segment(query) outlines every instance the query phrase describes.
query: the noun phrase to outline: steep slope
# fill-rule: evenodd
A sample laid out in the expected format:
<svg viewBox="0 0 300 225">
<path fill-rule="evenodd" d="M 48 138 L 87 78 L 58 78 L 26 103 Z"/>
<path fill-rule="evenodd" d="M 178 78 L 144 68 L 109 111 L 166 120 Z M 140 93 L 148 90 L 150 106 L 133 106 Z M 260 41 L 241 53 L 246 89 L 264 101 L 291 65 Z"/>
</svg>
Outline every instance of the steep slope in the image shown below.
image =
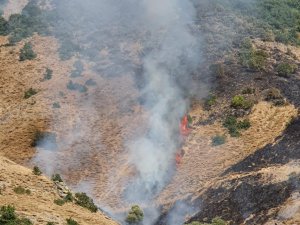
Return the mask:
<svg viewBox="0 0 300 225">
<path fill-rule="evenodd" d="M 29 219 L 35 224 L 40 225 L 44 225 L 48 222 L 53 222 L 56 224 L 63 225 L 66 223 L 66 219 L 71 217 L 82 225 L 100 224 L 105 225 L 118 225 L 113 220 L 107 217 L 100 212 L 92 213 L 88 210 L 72 203 L 67 203 L 62 206 L 56 205 L 53 201 L 60 198 L 58 194 L 57 189 L 53 182 L 44 176 L 37 176 L 33 174 L 31 170 L 21 166 L 3 157 L 0 157 L 0 188 L 1 192 L 0 197 L 0 205 L 12 205 L 16 208 L 17 214 Z M 12 190 L 19 186 L 30 190 L 31 194 L 17 194 Z"/>
</svg>

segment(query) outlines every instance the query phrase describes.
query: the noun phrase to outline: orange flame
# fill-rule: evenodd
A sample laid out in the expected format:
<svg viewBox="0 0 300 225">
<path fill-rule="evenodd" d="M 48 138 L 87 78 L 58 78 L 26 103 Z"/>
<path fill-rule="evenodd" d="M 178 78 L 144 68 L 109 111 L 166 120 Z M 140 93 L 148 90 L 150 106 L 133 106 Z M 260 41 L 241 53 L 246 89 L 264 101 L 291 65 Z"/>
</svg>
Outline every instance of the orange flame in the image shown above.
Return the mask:
<svg viewBox="0 0 300 225">
<path fill-rule="evenodd" d="M 180 125 L 180 132 L 182 136 L 185 136 L 189 135 L 190 131 L 190 129 L 188 127 L 188 122 L 189 124 L 188 120 L 188 116 L 186 114 L 182 119 Z"/>
</svg>

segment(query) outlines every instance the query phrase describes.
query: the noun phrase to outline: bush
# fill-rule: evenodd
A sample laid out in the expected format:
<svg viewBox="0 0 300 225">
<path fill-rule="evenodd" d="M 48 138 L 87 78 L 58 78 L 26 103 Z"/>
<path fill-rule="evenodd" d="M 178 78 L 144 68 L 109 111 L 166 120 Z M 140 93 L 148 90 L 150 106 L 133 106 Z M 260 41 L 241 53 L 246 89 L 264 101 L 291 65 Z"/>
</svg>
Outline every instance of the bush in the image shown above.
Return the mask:
<svg viewBox="0 0 300 225">
<path fill-rule="evenodd" d="M 55 199 L 54 202 L 55 204 L 61 206 L 65 204 L 65 201 L 62 199 Z"/>
<path fill-rule="evenodd" d="M 84 66 L 82 62 L 78 60 L 78 61 L 75 62 L 74 65 L 75 70 L 72 71 L 71 76 L 71 77 L 75 78 L 76 77 L 80 77 L 82 73 L 84 70 Z"/>
<path fill-rule="evenodd" d="M 280 90 L 276 88 L 272 88 L 267 91 L 265 100 L 270 101 L 274 100 L 283 99 L 283 97 Z"/>
<path fill-rule="evenodd" d="M 31 43 L 26 43 L 22 49 L 21 48 L 19 59 L 20 61 L 31 60 L 36 58 L 37 56 L 34 52 L 32 48 L 32 47 Z"/>
<path fill-rule="evenodd" d="M 217 97 L 214 95 L 209 95 L 207 99 L 205 101 L 205 106 L 209 108 L 216 104 L 217 100 Z"/>
<path fill-rule="evenodd" d="M 33 96 L 34 94 L 35 96 L 38 92 L 38 91 L 32 88 L 28 89 L 26 92 L 25 90 L 24 97 L 26 99 L 27 99 Z"/>
<path fill-rule="evenodd" d="M 28 189 L 26 189 L 20 186 L 16 187 L 12 190 L 17 194 L 29 194 L 27 195 L 31 194 L 31 191 Z"/>
<path fill-rule="evenodd" d="M 224 127 L 228 129 L 228 131 L 232 138 L 233 137 L 239 137 L 240 135 L 240 130 L 245 130 L 249 128 L 250 128 L 251 125 L 249 120 L 245 119 L 246 120 L 240 121 L 238 122 L 236 117 L 232 116 L 228 116 L 225 120 L 223 124 Z"/>
<path fill-rule="evenodd" d="M 130 224 L 136 224 L 142 221 L 144 217 L 144 214 L 140 207 L 137 205 L 135 205 L 131 207 L 131 209 L 128 214 L 126 218 L 126 222 Z"/>
<path fill-rule="evenodd" d="M 71 218 L 67 219 L 66 218 L 67 224 L 68 225 L 79 225 L 79 223 L 73 219 Z"/>
<path fill-rule="evenodd" d="M 71 192 L 68 192 L 66 196 L 64 197 L 64 201 L 67 202 L 73 202 L 74 198 Z"/>
<path fill-rule="evenodd" d="M 238 108 L 246 110 L 250 109 L 253 105 L 253 103 L 247 100 L 242 96 L 240 95 L 236 95 L 238 96 L 234 96 L 231 103 L 231 107 L 236 108 Z"/>
<path fill-rule="evenodd" d="M 51 69 L 47 68 L 45 73 L 44 76 L 44 80 L 50 80 L 52 78 L 53 72 Z"/>
<path fill-rule="evenodd" d="M 42 174 L 42 173 L 38 166 L 34 166 L 33 169 L 33 174 L 39 176 Z"/>
<path fill-rule="evenodd" d="M 261 50 L 257 50 L 252 47 L 250 49 L 246 48 L 241 49 L 239 52 L 239 57 L 242 65 L 250 69 L 259 70 L 264 70 L 266 66 L 268 55 L 265 51 Z"/>
<path fill-rule="evenodd" d="M 60 104 L 58 102 L 54 102 L 56 103 L 53 103 L 52 107 L 55 108 L 61 108 Z"/>
<path fill-rule="evenodd" d="M 3 36 L 8 35 L 9 33 L 9 28 L 8 23 L 1 15 L 0 17 L 0 35 Z"/>
<path fill-rule="evenodd" d="M 56 134 L 51 132 L 47 132 L 36 130 L 38 131 L 35 131 L 31 145 L 31 147 L 40 147 L 49 150 L 53 150 L 57 149 Z"/>
<path fill-rule="evenodd" d="M 213 137 L 212 140 L 212 146 L 217 146 L 225 144 L 226 140 L 226 137 L 225 136 L 217 135 Z"/>
<path fill-rule="evenodd" d="M 60 175 L 58 174 L 54 174 L 53 176 L 52 174 L 52 179 L 51 177 L 52 181 L 57 182 L 63 182 L 63 181 Z"/>
<path fill-rule="evenodd" d="M 86 208 L 90 210 L 92 212 L 97 212 L 98 209 L 96 205 L 94 204 L 93 199 L 87 196 L 85 192 L 84 194 L 83 192 L 81 193 L 76 193 L 75 196 L 75 202 L 76 204 Z"/>
<path fill-rule="evenodd" d="M 18 218 L 18 217 L 15 212 L 15 208 L 13 206 L 7 205 L 9 206 L 2 206 L 0 209 L 0 224 L 3 225 L 33 225 L 33 224 L 29 219 L 25 218 Z"/>
<path fill-rule="evenodd" d="M 83 85 L 76 83 L 71 82 L 73 81 L 69 81 L 68 85 L 67 83 L 67 87 L 69 90 L 73 90 L 78 91 L 82 93 L 87 92 L 87 87 Z"/>
<path fill-rule="evenodd" d="M 294 64 L 284 63 L 280 63 L 276 68 L 276 70 L 279 76 L 287 78 L 294 73 L 295 73 L 295 72 L 298 67 L 298 66 Z"/>
<path fill-rule="evenodd" d="M 79 51 L 80 49 L 80 47 L 69 40 L 71 39 L 63 39 L 65 40 L 61 40 L 61 45 L 59 49 L 59 55 L 61 60 L 67 60 L 71 58 L 71 57 L 75 55 L 75 53 Z"/>
<path fill-rule="evenodd" d="M 245 88 L 242 92 L 242 94 L 254 94 L 256 90 L 254 89 L 256 88 L 252 88 L 249 87 Z"/>
<path fill-rule="evenodd" d="M 55 223 L 53 222 L 47 222 L 47 224 L 45 225 L 55 225 Z"/>
<path fill-rule="evenodd" d="M 86 81 L 85 84 L 85 85 L 90 86 L 95 86 L 98 84 L 92 79 L 90 79 Z"/>
</svg>

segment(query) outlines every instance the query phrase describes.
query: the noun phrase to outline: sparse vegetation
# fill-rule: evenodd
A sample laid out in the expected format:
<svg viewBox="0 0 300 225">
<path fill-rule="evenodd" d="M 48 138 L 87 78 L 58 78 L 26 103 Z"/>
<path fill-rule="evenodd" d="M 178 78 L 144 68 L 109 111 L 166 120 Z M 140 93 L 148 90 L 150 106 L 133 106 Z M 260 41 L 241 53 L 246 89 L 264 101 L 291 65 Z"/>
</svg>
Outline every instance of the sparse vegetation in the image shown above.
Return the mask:
<svg viewBox="0 0 300 225">
<path fill-rule="evenodd" d="M 276 68 L 276 70 L 279 76 L 283 77 L 288 78 L 294 73 L 295 73 L 295 72 L 298 67 L 298 66 L 294 64 L 284 63 L 280 63 Z"/>
<path fill-rule="evenodd" d="M 25 218 L 18 218 L 18 217 L 15 212 L 15 208 L 13 206 L 9 205 L 5 206 L 2 206 L 0 209 L 0 224 L 3 225 L 33 225 L 33 224 L 29 219 Z"/>
<path fill-rule="evenodd" d="M 249 87 L 245 88 L 242 92 L 242 94 L 246 94 L 244 95 L 249 94 L 254 94 L 256 90 L 254 89 L 256 88 L 252 88 Z"/>
<path fill-rule="evenodd" d="M 51 79 L 53 74 L 53 70 L 52 70 L 48 68 L 47 68 L 45 73 L 44 76 L 44 80 L 50 80 Z"/>
<path fill-rule="evenodd" d="M 67 202 L 73 202 L 74 198 L 71 192 L 68 192 L 66 196 L 64 197 L 64 201 Z"/>
<path fill-rule="evenodd" d="M 38 92 L 38 91 L 32 88 L 28 89 L 26 92 L 25 90 L 24 97 L 26 99 L 27 99 L 33 96 L 34 94 L 35 96 Z"/>
<path fill-rule="evenodd" d="M 225 144 L 226 140 L 226 137 L 223 135 L 217 135 L 213 137 L 212 140 L 212 146 L 217 146 Z"/>
<path fill-rule="evenodd" d="M 144 214 L 140 207 L 137 205 L 135 205 L 131 207 L 131 209 L 128 214 L 126 218 L 126 222 L 130 224 L 136 224 L 140 223 L 143 219 L 144 218 Z"/>
<path fill-rule="evenodd" d="M 72 218 L 68 218 L 67 220 L 66 218 L 67 224 L 68 225 L 79 225 L 79 223 L 73 219 Z"/>
<path fill-rule="evenodd" d="M 75 196 L 75 202 L 76 204 L 88 209 L 92 212 L 97 212 L 98 209 L 96 205 L 94 204 L 93 199 L 88 196 L 86 195 L 88 194 L 81 192 L 83 193 L 76 193 Z"/>
<path fill-rule="evenodd" d="M 25 44 L 24 47 L 20 50 L 20 54 L 19 59 L 20 61 L 31 60 L 35 59 L 37 56 L 35 52 L 33 51 L 31 43 L 30 44 L 29 42 Z"/>
<path fill-rule="evenodd" d="M 33 174 L 39 176 L 42 174 L 42 173 L 39 167 L 38 166 L 34 166 L 33 169 Z"/>
<path fill-rule="evenodd" d="M 243 48 L 241 49 L 239 53 L 240 60 L 242 65 L 250 69 L 259 70 L 264 70 L 266 66 L 268 55 L 265 51 L 261 50 L 258 50 L 253 47 L 249 48 L 251 49 Z"/>
<path fill-rule="evenodd" d="M 234 96 L 231 103 L 231 107 L 236 108 L 247 110 L 251 108 L 253 105 L 254 104 L 250 101 L 245 99 L 245 97 L 241 95 L 237 95 L 235 96 Z"/>
<path fill-rule="evenodd" d="M 31 191 L 28 189 L 26 189 L 20 186 L 18 186 L 14 188 L 13 191 L 17 194 L 27 194 L 27 195 L 31 194 Z"/>
<path fill-rule="evenodd" d="M 63 182 L 63 181 L 60 175 L 58 174 L 54 174 L 53 176 L 52 174 L 52 179 L 51 177 L 52 181 L 57 182 Z"/>
<path fill-rule="evenodd" d="M 47 222 L 47 224 L 45 225 L 55 225 L 55 223 L 53 222 Z"/>
</svg>

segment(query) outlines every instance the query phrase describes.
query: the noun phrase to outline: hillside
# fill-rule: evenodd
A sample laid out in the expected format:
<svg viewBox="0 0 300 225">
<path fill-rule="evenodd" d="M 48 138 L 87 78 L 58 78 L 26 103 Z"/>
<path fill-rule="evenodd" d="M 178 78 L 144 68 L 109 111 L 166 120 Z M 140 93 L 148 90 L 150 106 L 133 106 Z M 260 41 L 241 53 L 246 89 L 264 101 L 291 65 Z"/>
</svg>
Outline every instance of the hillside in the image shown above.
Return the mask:
<svg viewBox="0 0 300 225">
<path fill-rule="evenodd" d="M 299 150 L 300 64 L 299 31 L 300 5 L 295 0 L 233 1 L 190 1 L 183 3 L 173 1 L 162 3 L 155 1 L 97 1 L 38 0 L 22 1 L 0 1 L 3 14 L 0 21 L 0 168 L 0 206 L 13 205 L 18 215 L 30 219 L 35 225 L 50 222 L 65 224 L 67 218 L 73 217 L 80 224 L 118 224 L 100 212 L 92 213 L 72 202 L 59 206 L 52 201 L 60 198 L 56 186 L 49 178 L 55 174 L 60 174 L 66 184 L 74 191 L 87 193 L 99 207 L 121 224 L 141 224 L 125 220 L 131 205 L 138 204 L 144 212 L 143 225 L 175 225 L 208 223 L 219 217 L 226 224 L 300 224 L 299 191 Z M 29 195 L 18 195 L 12 190 L 19 185 L 31 191 Z M 32 173 L 33 166 L 38 166 L 45 175 L 37 176 Z M 182 132 L 182 120 L 187 117 L 187 133 Z"/>
</svg>

